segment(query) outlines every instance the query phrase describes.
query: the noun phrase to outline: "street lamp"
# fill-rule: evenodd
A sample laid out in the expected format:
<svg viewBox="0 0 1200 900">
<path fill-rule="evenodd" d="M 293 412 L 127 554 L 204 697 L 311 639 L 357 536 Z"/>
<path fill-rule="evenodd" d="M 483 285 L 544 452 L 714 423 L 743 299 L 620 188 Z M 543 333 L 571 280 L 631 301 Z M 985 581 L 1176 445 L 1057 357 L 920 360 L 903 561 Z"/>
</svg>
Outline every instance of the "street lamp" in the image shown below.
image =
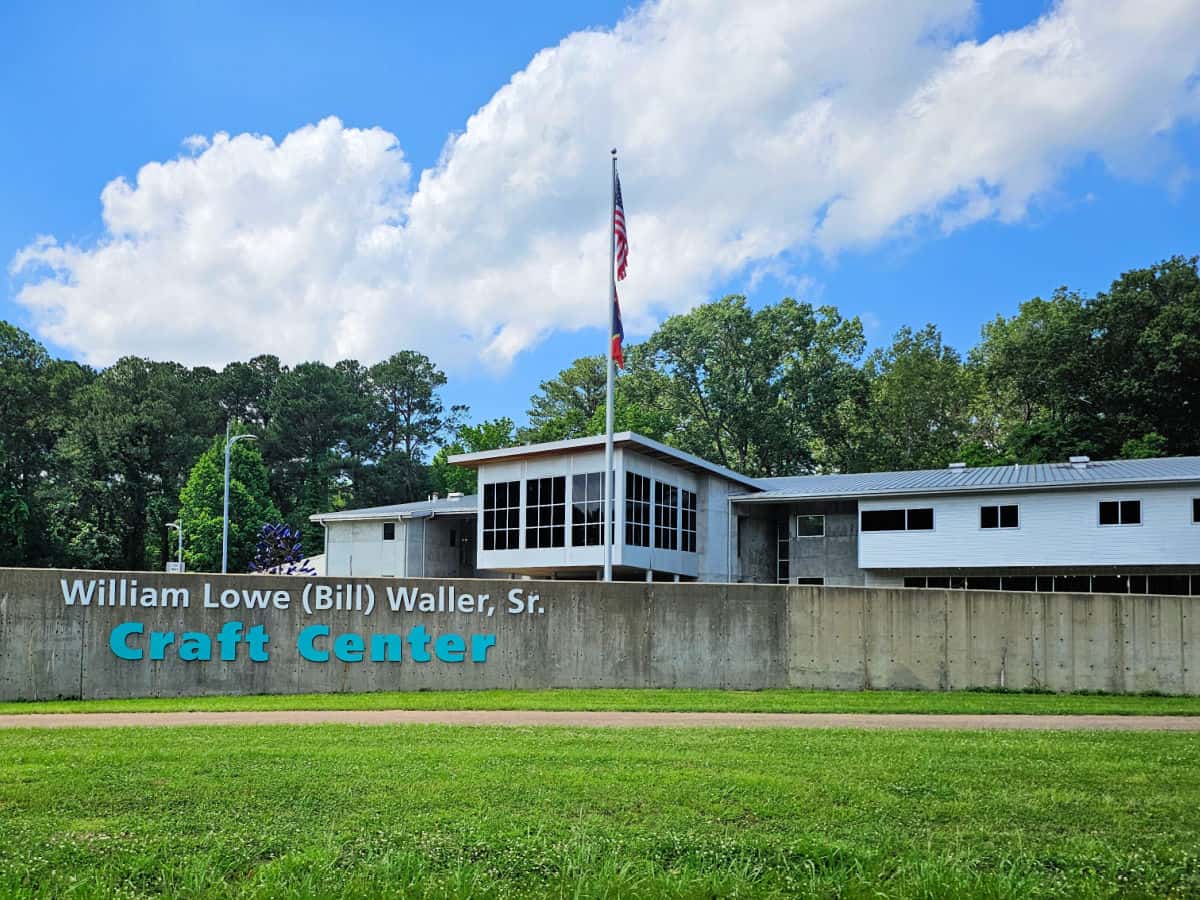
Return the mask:
<svg viewBox="0 0 1200 900">
<path fill-rule="evenodd" d="M 178 521 L 165 523 L 168 530 L 174 528 L 178 533 L 178 548 L 177 561 L 182 572 L 183 559 L 182 555 L 183 543 L 183 533 L 181 521 L 177 520 Z"/>
<path fill-rule="evenodd" d="M 238 441 L 243 439 L 256 440 L 256 436 L 249 434 L 240 434 L 229 438 L 229 425 L 227 421 L 224 457 L 225 466 L 224 473 L 223 537 L 222 542 L 222 574 L 227 574 L 229 514 L 230 466 L 230 454 L 232 446 Z"/>
</svg>

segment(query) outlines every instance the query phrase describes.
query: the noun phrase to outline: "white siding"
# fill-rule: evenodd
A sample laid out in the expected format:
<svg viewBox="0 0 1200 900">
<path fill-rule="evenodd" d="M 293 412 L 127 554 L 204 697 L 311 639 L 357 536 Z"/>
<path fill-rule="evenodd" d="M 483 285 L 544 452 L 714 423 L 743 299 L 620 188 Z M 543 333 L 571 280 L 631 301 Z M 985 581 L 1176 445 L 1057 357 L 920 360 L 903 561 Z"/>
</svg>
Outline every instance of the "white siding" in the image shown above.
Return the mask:
<svg viewBox="0 0 1200 900">
<path fill-rule="evenodd" d="M 617 540 L 613 550 L 613 564 L 703 580 L 721 581 L 728 580 L 729 533 L 727 496 L 746 489 L 711 474 L 702 474 L 617 446 L 614 453 Z M 604 559 L 604 547 L 571 547 L 572 475 L 604 471 L 604 455 L 602 449 L 582 452 L 485 463 L 479 467 L 480 493 L 476 539 L 478 569 L 512 573 L 537 569 L 559 571 L 575 569 L 602 570 Z M 525 548 L 524 508 L 521 517 L 520 549 L 483 551 L 483 485 L 494 482 L 522 481 L 521 495 L 523 502 L 525 480 L 560 475 L 567 479 L 566 546 L 559 548 Z M 654 508 L 651 502 L 651 547 L 631 547 L 624 544 L 624 509 L 625 477 L 627 470 L 697 494 L 697 552 L 654 548 Z"/>
<path fill-rule="evenodd" d="M 484 463 L 479 468 L 479 498 L 476 543 L 477 551 L 476 568 L 500 571 L 515 571 L 532 568 L 561 569 L 571 567 L 603 568 L 603 547 L 570 547 L 572 475 L 605 471 L 603 450 Z M 565 546 L 560 548 L 525 548 L 525 481 L 530 478 L 564 476 L 566 480 L 566 525 Z M 520 549 L 485 551 L 483 537 L 483 500 L 485 483 L 520 481 L 521 512 Z M 617 485 L 618 501 L 623 497 L 623 483 Z M 621 482 L 619 461 L 615 458 L 614 462 Z"/>
<path fill-rule="evenodd" d="M 1200 487 L 1126 487 L 1016 492 L 985 495 L 913 497 L 859 501 L 859 510 L 931 507 L 935 510 L 933 531 L 859 532 L 858 565 L 865 569 L 896 569 L 1051 566 L 1060 567 L 1191 565 L 1200 564 L 1200 527 L 1191 523 L 1191 500 L 1200 493 Z M 1102 500 L 1140 500 L 1142 525 L 1099 526 L 1098 503 Z M 981 529 L 980 506 L 1018 504 L 1020 524 L 1018 529 Z"/>
<path fill-rule="evenodd" d="M 406 574 L 404 570 L 404 545 L 406 522 L 396 521 L 396 540 L 387 542 L 382 539 L 383 525 L 382 521 L 334 521 L 327 523 L 327 574 L 334 576 L 350 576 L 375 577 Z"/>
</svg>

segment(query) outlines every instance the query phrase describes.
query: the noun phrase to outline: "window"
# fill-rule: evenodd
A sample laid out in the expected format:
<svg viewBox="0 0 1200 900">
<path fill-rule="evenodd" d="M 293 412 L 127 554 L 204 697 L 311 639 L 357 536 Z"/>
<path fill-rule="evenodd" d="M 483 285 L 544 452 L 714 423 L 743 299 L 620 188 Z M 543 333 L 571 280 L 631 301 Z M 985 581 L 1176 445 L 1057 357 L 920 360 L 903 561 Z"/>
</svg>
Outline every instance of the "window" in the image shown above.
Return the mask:
<svg viewBox="0 0 1200 900">
<path fill-rule="evenodd" d="M 650 547 L 650 478 L 630 472 L 626 472 L 626 485 L 625 544 L 646 547 Z"/>
<path fill-rule="evenodd" d="M 1148 580 L 1148 590 L 1149 594 L 1170 595 L 1186 595 L 1190 593 L 1189 582 L 1189 576 L 1185 574 L 1169 574 L 1167 575 L 1149 575 Z"/>
<path fill-rule="evenodd" d="M 1019 511 L 1017 505 L 1001 505 L 997 506 L 980 506 L 980 527 L 985 529 L 1008 528 L 1019 528 Z"/>
<path fill-rule="evenodd" d="M 797 585 L 818 586 L 824 586 L 824 577 L 797 577 L 793 583 Z"/>
<path fill-rule="evenodd" d="M 565 476 L 530 479 L 526 482 L 526 548 L 564 547 L 565 543 Z"/>
<path fill-rule="evenodd" d="M 865 532 L 912 530 L 933 530 L 933 508 L 914 508 L 912 509 L 874 510 L 864 510 L 861 514 L 861 530 Z"/>
<path fill-rule="evenodd" d="M 449 531 L 449 546 L 452 547 L 456 546 L 457 540 L 457 533 L 456 529 L 452 528 Z"/>
<path fill-rule="evenodd" d="M 1099 501 L 1099 525 L 1136 525 L 1141 524 L 1141 517 L 1140 500 L 1126 500 L 1116 501 Z"/>
<path fill-rule="evenodd" d="M 1200 498 L 1193 498 L 1192 503 L 1192 523 L 1200 523 Z"/>
<path fill-rule="evenodd" d="M 1036 585 L 1037 581 L 1036 576 L 1004 576 L 1002 580 L 1002 589 L 1006 591 L 1033 592 L 1036 590 Z"/>
<path fill-rule="evenodd" d="M 385 541 L 395 541 L 395 522 L 385 522 L 383 525 L 383 534 L 382 539 Z"/>
<path fill-rule="evenodd" d="M 587 473 L 573 476 L 572 495 L 572 546 L 601 546 L 603 533 L 603 499 L 605 478 L 603 473 Z"/>
<path fill-rule="evenodd" d="M 1001 578 L 993 576 L 968 576 L 966 579 L 966 588 L 969 590 L 988 590 L 997 591 L 1001 589 Z"/>
<path fill-rule="evenodd" d="M 697 552 L 697 495 L 693 492 L 681 488 L 682 510 L 682 524 L 681 549 L 686 552 Z"/>
<path fill-rule="evenodd" d="M 777 584 L 787 584 L 790 579 L 790 543 L 787 521 L 777 522 L 776 531 L 777 555 Z"/>
<path fill-rule="evenodd" d="M 678 550 L 678 487 L 655 481 L 654 485 L 655 503 L 655 547 L 660 549 Z"/>
<path fill-rule="evenodd" d="M 510 481 L 485 484 L 483 489 L 484 493 L 483 512 L 483 550 L 519 549 L 520 525 L 520 481 Z"/>
<path fill-rule="evenodd" d="M 927 578 L 923 576 L 905 576 L 903 580 L 903 586 L 906 588 L 925 588 L 927 585 Z"/>
<path fill-rule="evenodd" d="M 825 532 L 825 515 L 798 515 L 796 518 L 796 537 L 823 537 Z"/>
</svg>

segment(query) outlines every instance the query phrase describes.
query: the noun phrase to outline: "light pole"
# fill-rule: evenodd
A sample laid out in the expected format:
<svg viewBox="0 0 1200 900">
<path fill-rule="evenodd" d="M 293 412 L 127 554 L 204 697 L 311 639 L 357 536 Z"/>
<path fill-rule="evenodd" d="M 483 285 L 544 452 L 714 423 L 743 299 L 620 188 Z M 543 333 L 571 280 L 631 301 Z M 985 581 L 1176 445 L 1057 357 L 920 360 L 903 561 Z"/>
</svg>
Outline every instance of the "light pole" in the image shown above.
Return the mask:
<svg viewBox="0 0 1200 900">
<path fill-rule="evenodd" d="M 177 561 L 182 572 L 182 566 L 183 560 L 182 556 L 183 534 L 181 520 L 176 520 L 178 521 L 165 523 L 168 530 L 174 528 L 178 533 L 178 542 Z"/>
<path fill-rule="evenodd" d="M 221 574 L 227 574 L 229 514 L 230 466 L 230 454 L 232 446 L 238 441 L 244 439 L 256 440 L 256 436 L 249 434 L 240 434 L 229 438 L 229 423 L 227 422 L 226 436 L 224 454 L 224 493 L 223 516 L 222 563 Z"/>
</svg>

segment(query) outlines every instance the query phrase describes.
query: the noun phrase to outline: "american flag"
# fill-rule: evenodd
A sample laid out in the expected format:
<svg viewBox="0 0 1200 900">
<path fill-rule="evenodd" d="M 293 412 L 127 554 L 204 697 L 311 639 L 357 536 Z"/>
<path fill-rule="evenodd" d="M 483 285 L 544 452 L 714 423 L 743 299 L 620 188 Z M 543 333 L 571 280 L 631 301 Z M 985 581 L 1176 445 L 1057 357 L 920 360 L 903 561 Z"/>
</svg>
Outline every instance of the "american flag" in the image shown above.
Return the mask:
<svg viewBox="0 0 1200 900">
<path fill-rule="evenodd" d="M 614 170 L 614 209 L 613 224 L 615 241 L 616 273 L 617 280 L 622 280 L 626 277 L 627 271 L 628 251 L 629 251 L 620 181 Z"/>
</svg>

